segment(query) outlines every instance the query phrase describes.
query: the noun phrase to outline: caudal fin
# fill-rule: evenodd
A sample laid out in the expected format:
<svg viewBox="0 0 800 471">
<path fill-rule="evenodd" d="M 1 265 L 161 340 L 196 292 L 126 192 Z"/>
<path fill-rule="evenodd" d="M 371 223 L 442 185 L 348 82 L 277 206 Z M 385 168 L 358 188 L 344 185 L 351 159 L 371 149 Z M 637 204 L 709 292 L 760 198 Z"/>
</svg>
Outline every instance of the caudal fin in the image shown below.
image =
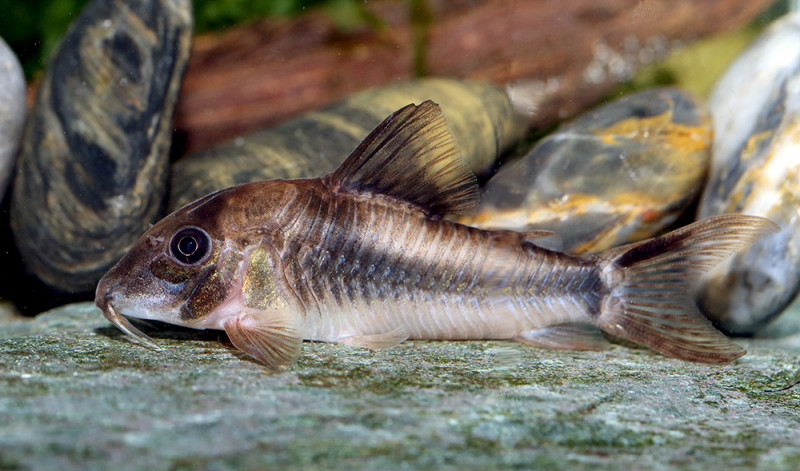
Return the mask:
<svg viewBox="0 0 800 471">
<path fill-rule="evenodd" d="M 707 271 L 724 259 L 749 245 L 762 234 L 779 230 L 775 224 L 764 218 L 740 215 L 722 215 L 702 220 L 659 237 L 609 250 L 600 255 L 603 273 L 610 290 L 595 324 L 609 333 L 647 346 L 666 355 L 685 360 L 709 363 L 726 363 L 747 353 L 714 328 L 698 311 L 693 298 L 695 282 Z"/>
</svg>

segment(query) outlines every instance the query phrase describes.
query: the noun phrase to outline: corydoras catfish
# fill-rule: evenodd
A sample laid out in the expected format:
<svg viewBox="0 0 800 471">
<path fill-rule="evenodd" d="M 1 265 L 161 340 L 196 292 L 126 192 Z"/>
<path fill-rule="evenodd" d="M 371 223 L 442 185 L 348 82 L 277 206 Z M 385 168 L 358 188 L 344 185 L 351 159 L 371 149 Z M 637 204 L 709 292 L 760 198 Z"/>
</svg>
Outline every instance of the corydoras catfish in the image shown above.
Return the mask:
<svg viewBox="0 0 800 471">
<path fill-rule="evenodd" d="M 481 230 L 449 221 L 442 217 L 475 209 L 479 192 L 476 180 L 460 159 L 438 105 L 430 101 L 400 109 L 378 126 L 334 172 L 317 179 L 275 180 L 241 185 L 213 193 L 180 209 L 154 225 L 99 283 L 95 301 L 110 321 L 146 345 L 155 344 L 122 316 L 152 319 L 199 329 L 224 329 L 235 346 L 274 369 L 298 357 L 303 339 L 349 344 L 373 349 L 397 345 L 407 339 L 511 339 L 534 345 L 559 348 L 597 349 L 607 342 L 599 330 L 646 346 L 675 358 L 708 363 L 728 362 L 744 354 L 744 350 L 725 337 L 698 313 L 691 296 L 694 281 L 709 268 L 776 226 L 764 218 L 735 215 L 712 217 L 658 237 L 589 256 L 573 256 L 540 248 L 533 240 L 548 233 Z"/>
</svg>

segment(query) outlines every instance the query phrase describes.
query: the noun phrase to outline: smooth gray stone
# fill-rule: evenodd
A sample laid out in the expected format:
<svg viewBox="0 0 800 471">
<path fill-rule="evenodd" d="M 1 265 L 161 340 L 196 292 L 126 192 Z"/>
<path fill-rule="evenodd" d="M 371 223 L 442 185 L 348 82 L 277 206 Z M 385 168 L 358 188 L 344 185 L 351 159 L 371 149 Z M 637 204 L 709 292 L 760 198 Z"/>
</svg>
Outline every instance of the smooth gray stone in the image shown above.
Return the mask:
<svg viewBox="0 0 800 471">
<path fill-rule="evenodd" d="M 10 301 L 0 300 L 0 325 L 7 323 L 26 319 L 19 314 L 17 310 L 15 305 Z"/>
<path fill-rule="evenodd" d="M 14 53 L 2 38 L 0 38 L 0 202 L 3 200 L 22 132 L 25 115 L 26 85 L 25 78 L 20 64 Z"/>
<path fill-rule="evenodd" d="M 669 228 L 696 198 L 706 176 L 710 160 L 711 120 L 704 103 L 685 90 L 673 87 L 664 87 L 645 90 L 625 96 L 588 111 L 543 138 L 520 159 L 503 166 L 485 185 L 478 213 L 459 219 L 463 223 L 489 229 L 510 229 L 519 231 L 548 230 L 555 234 L 535 241 L 539 246 L 572 253 L 596 252 L 655 236 Z"/>
<path fill-rule="evenodd" d="M 714 123 L 713 155 L 710 178 L 699 203 L 698 218 L 730 213 L 764 216 L 779 225 L 780 231 L 761 238 L 750 247 L 716 267 L 707 277 L 705 286 L 700 290 L 698 302 L 702 311 L 725 330 L 737 334 L 748 335 L 756 333 L 784 311 L 800 290 L 800 218 L 797 213 L 800 202 L 800 32 L 800 13 L 796 12 L 787 15 L 770 26 L 740 55 L 716 84 L 709 101 Z"/>
<path fill-rule="evenodd" d="M 572 469 L 615 470 L 709 469 L 744 470 L 796 469 L 800 453 L 800 386 L 783 392 L 767 392 L 795 381 L 800 357 L 800 335 L 770 340 L 739 340 L 751 353 L 727 366 L 708 366 L 669 359 L 647 350 L 618 345 L 605 352 L 547 351 L 503 341 L 413 341 L 392 349 L 375 352 L 339 345 L 307 343 L 296 366 L 273 376 L 228 344 L 223 333 L 190 331 L 162 325 L 164 330 L 146 329 L 164 348 L 155 352 L 130 343 L 90 303 L 61 306 L 32 320 L 0 322 L 0 469 L 237 469 L 326 470 L 383 469 Z"/>
</svg>

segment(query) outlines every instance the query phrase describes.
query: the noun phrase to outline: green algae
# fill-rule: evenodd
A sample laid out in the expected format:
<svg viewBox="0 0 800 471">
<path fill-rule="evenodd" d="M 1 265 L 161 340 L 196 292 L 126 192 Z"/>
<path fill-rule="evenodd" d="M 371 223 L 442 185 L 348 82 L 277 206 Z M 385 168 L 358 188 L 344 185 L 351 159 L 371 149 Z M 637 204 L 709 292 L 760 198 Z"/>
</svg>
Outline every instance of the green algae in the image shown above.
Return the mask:
<svg viewBox="0 0 800 471">
<path fill-rule="evenodd" d="M 669 359 L 645 349 L 617 345 L 604 352 L 543 351 L 511 342 L 458 342 L 414 341 L 386 350 L 373 352 L 346 346 L 307 342 L 296 365 L 273 376 L 233 348 L 222 333 L 193 331 L 164 325 L 142 326 L 164 349 L 158 352 L 130 343 L 106 322 L 98 310 L 87 303 L 57 309 L 26 323 L 23 330 L 13 320 L 0 325 L 0 469 L 89 468 L 140 469 L 429 469 L 620 469 L 709 468 L 748 469 L 792 469 L 798 454 L 794 445 L 800 441 L 798 390 L 768 392 L 792 379 L 800 362 L 800 337 L 740 340 L 752 353 L 728 366 L 700 365 Z"/>
</svg>

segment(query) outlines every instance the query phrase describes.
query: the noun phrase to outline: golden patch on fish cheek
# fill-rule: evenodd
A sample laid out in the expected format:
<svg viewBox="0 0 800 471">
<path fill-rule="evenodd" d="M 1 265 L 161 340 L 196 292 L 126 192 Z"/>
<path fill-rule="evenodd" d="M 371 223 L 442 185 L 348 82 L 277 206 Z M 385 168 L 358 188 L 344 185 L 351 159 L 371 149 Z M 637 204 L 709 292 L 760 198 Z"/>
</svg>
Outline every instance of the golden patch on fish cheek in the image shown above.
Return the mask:
<svg viewBox="0 0 800 471">
<path fill-rule="evenodd" d="M 180 317 L 184 320 L 199 319 L 209 314 L 213 309 L 224 301 L 226 297 L 228 286 L 221 278 L 216 270 L 211 270 L 196 287 L 182 307 L 180 313 Z"/>
<path fill-rule="evenodd" d="M 244 300 L 244 306 L 252 308 L 260 309 L 279 308 L 285 306 L 285 302 L 281 298 L 278 293 L 273 278 L 273 266 L 270 259 L 268 250 L 261 247 L 257 247 L 251 253 L 246 276 L 242 288 L 242 292 Z"/>
<path fill-rule="evenodd" d="M 212 255 L 214 264 L 202 267 L 194 272 L 192 283 L 184 289 L 188 296 L 180 311 L 180 317 L 184 320 L 196 320 L 206 316 L 227 299 L 228 293 L 231 288 L 235 274 L 241 260 L 241 255 L 237 253 L 225 252 L 229 255 L 221 256 L 218 252 Z"/>
</svg>

